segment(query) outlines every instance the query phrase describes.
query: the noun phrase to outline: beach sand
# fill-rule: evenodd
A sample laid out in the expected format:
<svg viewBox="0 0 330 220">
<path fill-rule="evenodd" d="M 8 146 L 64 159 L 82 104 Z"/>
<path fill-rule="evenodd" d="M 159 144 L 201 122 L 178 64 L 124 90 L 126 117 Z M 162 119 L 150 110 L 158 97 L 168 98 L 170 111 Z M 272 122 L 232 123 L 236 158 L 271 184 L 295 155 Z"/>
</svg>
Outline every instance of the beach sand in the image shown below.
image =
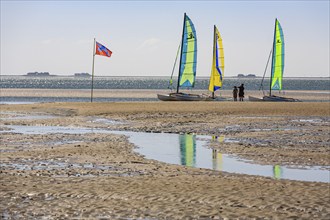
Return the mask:
<svg viewBox="0 0 330 220">
<path fill-rule="evenodd" d="M 1 166 L 0 181 L 0 211 L 2 218 L 39 219 L 138 219 L 232 219 L 236 218 L 249 219 L 330 219 L 330 198 L 329 183 L 280 180 L 265 177 L 234 174 L 218 171 L 173 165 L 147 159 L 133 152 L 134 145 L 125 136 L 93 133 L 83 134 L 18 134 L 10 133 L 1 133 L 1 163 L 8 166 Z M 223 136 L 245 140 L 241 143 L 213 144 L 212 147 L 226 153 L 239 155 L 243 158 L 250 159 L 262 164 L 307 166 L 312 165 L 329 166 L 330 120 L 330 103 L 312 102 L 305 103 L 197 102 L 129 102 L 125 103 L 45 103 L 22 105 L 1 105 L 1 130 L 7 130 L 6 125 L 37 125 L 100 128 L 135 131 L 179 133 L 188 133 Z M 40 115 L 54 115 L 57 117 L 24 119 L 14 118 L 15 114 Z M 100 117 L 122 123 L 105 124 L 92 122 Z"/>
<path fill-rule="evenodd" d="M 18 89 L 1 89 L 1 96 L 8 97 L 71 97 L 71 98 L 78 97 L 89 98 L 91 95 L 91 91 L 88 89 Z M 122 89 L 98 89 L 93 92 L 93 98 L 157 98 L 157 94 L 168 94 L 170 90 L 159 90 L 137 89 L 128 89 L 130 90 Z M 321 90 L 291 90 L 282 92 L 281 96 L 293 98 L 306 101 L 330 101 L 330 95 L 329 91 Z M 253 96 L 261 98 L 264 94 L 260 91 L 254 90 L 246 90 L 245 93 L 245 100 L 248 101 L 248 96 Z M 229 99 L 232 99 L 232 90 L 221 90 L 220 92 L 222 97 Z M 209 90 L 194 90 L 192 91 L 182 91 L 185 92 L 197 94 L 209 94 Z M 277 96 L 278 94 L 276 91 L 275 93 Z"/>
</svg>

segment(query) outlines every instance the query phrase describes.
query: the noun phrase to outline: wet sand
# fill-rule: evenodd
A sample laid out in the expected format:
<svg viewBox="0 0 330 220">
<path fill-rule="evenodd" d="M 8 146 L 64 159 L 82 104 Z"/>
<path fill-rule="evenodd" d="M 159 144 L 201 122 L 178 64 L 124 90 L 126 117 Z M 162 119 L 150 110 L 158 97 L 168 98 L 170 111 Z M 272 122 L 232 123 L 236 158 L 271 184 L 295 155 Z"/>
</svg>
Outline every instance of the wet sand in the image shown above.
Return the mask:
<svg viewBox="0 0 330 220">
<path fill-rule="evenodd" d="M 217 171 L 166 164 L 153 160 L 149 160 L 133 152 L 134 147 L 125 136 L 105 134 L 57 134 L 35 135 L 8 133 L 1 133 L 1 163 L 9 166 L 1 166 L 0 181 L 0 212 L 3 218 L 16 218 L 83 219 L 87 218 L 108 219 L 218 219 L 227 218 L 310 219 L 330 219 L 330 198 L 329 183 L 277 180 L 265 177 L 234 174 Z M 43 125 L 100 128 L 135 131 L 181 133 L 190 133 L 223 136 L 242 140 L 241 144 L 213 144 L 212 147 L 227 153 L 236 154 L 263 164 L 304 166 L 311 165 L 329 166 L 330 120 L 330 103 L 266 103 L 236 102 L 182 103 L 150 102 L 134 102 L 132 103 L 47 103 L 23 105 L 1 105 L 1 129 L 6 129 L 5 125 Z M 41 119 L 14 119 L 13 112 L 31 115 L 54 115 L 57 117 Z M 105 118 L 120 122 L 111 124 L 93 122 L 99 118 Z"/>
</svg>

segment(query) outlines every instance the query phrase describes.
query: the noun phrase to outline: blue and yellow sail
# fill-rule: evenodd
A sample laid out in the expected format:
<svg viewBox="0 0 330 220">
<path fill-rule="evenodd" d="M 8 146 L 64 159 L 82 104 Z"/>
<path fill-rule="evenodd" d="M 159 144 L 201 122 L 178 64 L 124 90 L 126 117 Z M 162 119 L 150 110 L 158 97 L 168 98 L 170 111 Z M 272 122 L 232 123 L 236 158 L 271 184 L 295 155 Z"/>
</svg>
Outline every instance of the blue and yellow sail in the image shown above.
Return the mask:
<svg viewBox="0 0 330 220">
<path fill-rule="evenodd" d="M 182 40 L 181 47 L 181 52 L 178 82 L 178 87 L 193 87 L 195 83 L 196 74 L 197 56 L 197 40 L 196 31 L 194 25 L 189 17 L 185 14 L 184 15 L 184 20 Z"/>
<path fill-rule="evenodd" d="M 183 134 L 185 135 L 180 135 L 179 139 L 180 143 L 181 162 L 181 165 L 183 165 L 191 167 L 195 167 L 196 163 L 196 136 L 194 135 Z"/>
<path fill-rule="evenodd" d="M 278 20 L 276 18 L 275 22 L 274 39 L 273 46 L 272 59 L 271 76 L 270 91 L 273 90 L 282 90 L 282 80 L 284 68 L 284 45 L 285 47 L 284 41 L 284 37 L 282 28 Z"/>
<path fill-rule="evenodd" d="M 222 39 L 220 33 L 216 27 L 215 25 L 214 27 L 214 31 L 213 50 L 213 59 L 209 87 L 209 91 L 214 92 L 221 88 L 222 87 L 224 72 L 224 55 Z"/>
</svg>

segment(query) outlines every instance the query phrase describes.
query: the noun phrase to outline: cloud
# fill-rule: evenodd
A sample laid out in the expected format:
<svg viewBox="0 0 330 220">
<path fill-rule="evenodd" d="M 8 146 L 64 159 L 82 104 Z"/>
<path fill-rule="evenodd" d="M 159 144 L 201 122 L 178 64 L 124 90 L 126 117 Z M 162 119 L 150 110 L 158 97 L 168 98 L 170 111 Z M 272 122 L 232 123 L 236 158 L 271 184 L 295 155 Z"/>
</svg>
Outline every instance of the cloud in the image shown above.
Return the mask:
<svg viewBox="0 0 330 220">
<path fill-rule="evenodd" d="M 62 37 L 58 38 L 55 38 L 45 39 L 41 41 L 41 44 L 46 45 L 55 44 L 59 44 L 65 42 L 65 39 Z"/>
<path fill-rule="evenodd" d="M 157 38 L 151 38 L 146 40 L 136 49 L 140 50 L 141 49 L 145 49 L 154 50 L 158 48 L 160 44 L 161 40 Z"/>
<path fill-rule="evenodd" d="M 82 40 L 78 40 L 74 43 L 79 44 L 88 44 L 93 45 L 93 41 L 95 40 L 91 39 L 80 39 Z"/>
<path fill-rule="evenodd" d="M 41 43 L 44 44 L 51 44 L 52 42 L 52 40 L 50 39 L 44 39 L 46 40 L 42 40 Z"/>
</svg>

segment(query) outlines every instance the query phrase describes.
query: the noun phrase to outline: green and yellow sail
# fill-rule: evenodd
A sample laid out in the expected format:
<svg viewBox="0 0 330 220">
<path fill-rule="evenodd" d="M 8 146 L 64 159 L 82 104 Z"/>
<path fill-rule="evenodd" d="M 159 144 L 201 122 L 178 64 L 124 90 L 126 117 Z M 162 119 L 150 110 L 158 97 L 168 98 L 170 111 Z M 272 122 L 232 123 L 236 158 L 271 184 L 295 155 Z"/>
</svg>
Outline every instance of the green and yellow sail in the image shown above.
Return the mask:
<svg viewBox="0 0 330 220">
<path fill-rule="evenodd" d="M 279 165 L 275 165 L 273 168 L 273 172 L 275 180 L 276 179 L 281 179 L 282 175 L 282 170 L 280 166 Z"/>
<path fill-rule="evenodd" d="M 273 90 L 282 90 L 282 80 L 284 68 L 284 37 L 283 33 L 282 28 L 278 20 L 276 18 L 275 23 L 274 40 L 273 44 L 272 61 L 271 76 L 270 91 Z"/>
<path fill-rule="evenodd" d="M 195 83 L 196 72 L 197 58 L 197 38 L 195 29 L 194 25 L 189 17 L 185 14 L 184 15 L 184 20 L 182 40 L 181 47 L 181 52 L 179 72 L 178 82 L 178 87 L 193 87 Z"/>
<path fill-rule="evenodd" d="M 224 73 L 224 55 L 222 39 L 220 34 L 215 25 L 214 27 L 214 31 L 213 50 L 213 59 L 209 87 L 209 91 L 214 92 L 221 88 L 222 86 L 223 79 Z"/>
</svg>

